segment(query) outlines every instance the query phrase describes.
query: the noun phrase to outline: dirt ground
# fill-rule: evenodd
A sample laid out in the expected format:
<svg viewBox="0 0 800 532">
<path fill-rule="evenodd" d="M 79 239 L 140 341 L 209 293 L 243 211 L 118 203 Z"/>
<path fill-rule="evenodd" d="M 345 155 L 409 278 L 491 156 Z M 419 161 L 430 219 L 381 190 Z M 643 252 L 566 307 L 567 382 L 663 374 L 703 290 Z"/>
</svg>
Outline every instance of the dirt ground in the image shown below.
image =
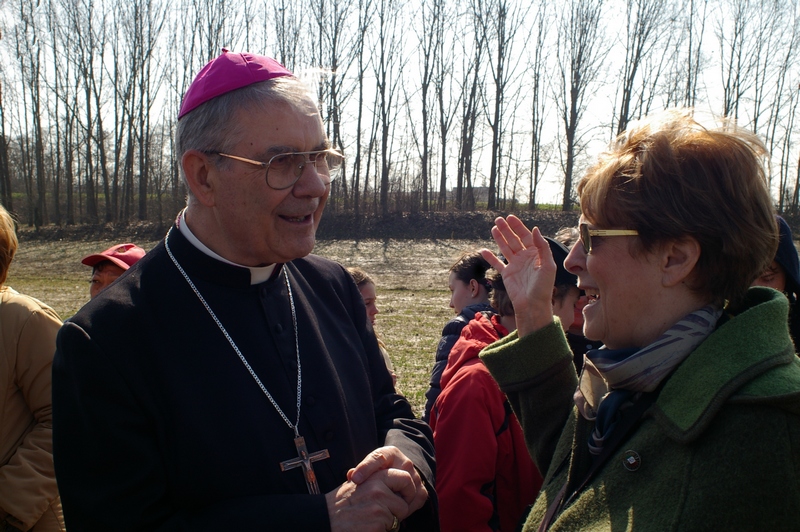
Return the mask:
<svg viewBox="0 0 800 532">
<path fill-rule="evenodd" d="M 359 266 L 371 275 L 380 289 L 433 290 L 446 289 L 449 268 L 462 251 L 487 247 L 491 249 L 495 248 L 493 241 L 461 240 L 364 240 L 360 241 L 334 240 L 318 242 L 314 252 L 318 254 L 337 261 L 346 266 Z"/>
</svg>

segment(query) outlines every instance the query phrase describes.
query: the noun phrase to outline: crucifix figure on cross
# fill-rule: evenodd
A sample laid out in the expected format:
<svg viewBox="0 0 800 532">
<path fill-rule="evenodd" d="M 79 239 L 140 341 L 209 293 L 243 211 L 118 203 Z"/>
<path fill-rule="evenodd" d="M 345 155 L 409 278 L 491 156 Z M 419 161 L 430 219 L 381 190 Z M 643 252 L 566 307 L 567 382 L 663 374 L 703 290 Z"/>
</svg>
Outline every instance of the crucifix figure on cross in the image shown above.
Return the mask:
<svg viewBox="0 0 800 532">
<path fill-rule="evenodd" d="M 299 467 L 303 469 L 304 474 L 309 493 L 314 494 L 320 494 L 320 492 L 315 473 L 313 469 L 313 462 L 319 461 L 330 457 L 329 451 L 326 449 L 309 454 L 303 437 L 298 435 L 294 440 L 298 454 L 298 458 L 289 459 L 280 463 L 281 471 L 285 471 Z"/>
</svg>

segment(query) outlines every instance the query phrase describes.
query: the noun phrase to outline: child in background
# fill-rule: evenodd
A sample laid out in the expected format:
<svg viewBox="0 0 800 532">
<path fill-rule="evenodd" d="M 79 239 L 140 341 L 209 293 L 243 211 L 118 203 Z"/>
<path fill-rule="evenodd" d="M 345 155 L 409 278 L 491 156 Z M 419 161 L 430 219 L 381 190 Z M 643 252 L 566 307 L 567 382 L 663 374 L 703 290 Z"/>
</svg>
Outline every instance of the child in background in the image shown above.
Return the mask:
<svg viewBox="0 0 800 532">
<path fill-rule="evenodd" d="M 347 269 L 354 279 L 365 304 L 369 321 L 374 331 L 376 317 L 379 312 L 376 302 L 377 298 L 375 284 L 371 277 L 363 270 L 357 267 L 352 267 Z M 390 359 L 385 345 L 376 333 L 379 347 L 382 354 L 388 370 L 392 378 L 393 385 L 396 387 L 397 377 Z"/>
</svg>

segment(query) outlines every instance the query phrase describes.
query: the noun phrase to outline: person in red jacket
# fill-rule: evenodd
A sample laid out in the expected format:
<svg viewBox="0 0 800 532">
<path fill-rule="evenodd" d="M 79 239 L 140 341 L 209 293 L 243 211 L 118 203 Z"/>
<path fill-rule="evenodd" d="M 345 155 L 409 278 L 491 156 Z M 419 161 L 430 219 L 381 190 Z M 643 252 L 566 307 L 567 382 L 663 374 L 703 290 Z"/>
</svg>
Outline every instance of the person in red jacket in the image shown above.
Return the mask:
<svg viewBox="0 0 800 532">
<path fill-rule="evenodd" d="M 542 477 L 529 456 L 520 426 L 506 398 L 477 355 L 482 349 L 516 328 L 514 310 L 499 273 L 492 269 L 486 275 L 491 285 L 490 302 L 494 311 L 478 313 L 465 327 L 452 349 L 441 379 L 442 390 L 433 407 L 430 418 L 437 458 L 437 491 L 439 495 L 440 523 L 443 531 L 513 531 L 526 509 L 534 500 L 542 483 Z M 554 310 L 561 318 L 566 329 L 572 322 L 573 306 L 579 295 L 575 277 L 561 268 L 554 289 Z M 554 254 L 567 255 L 566 247 L 555 241 L 550 241 Z"/>
</svg>

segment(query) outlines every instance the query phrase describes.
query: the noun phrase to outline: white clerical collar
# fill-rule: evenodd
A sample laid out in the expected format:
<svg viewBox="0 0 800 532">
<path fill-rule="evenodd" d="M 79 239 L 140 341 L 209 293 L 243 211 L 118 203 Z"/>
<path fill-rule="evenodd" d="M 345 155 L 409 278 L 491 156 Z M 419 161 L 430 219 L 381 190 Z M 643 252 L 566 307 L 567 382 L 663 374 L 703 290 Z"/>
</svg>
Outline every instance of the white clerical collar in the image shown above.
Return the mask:
<svg viewBox="0 0 800 532">
<path fill-rule="evenodd" d="M 180 212 L 177 222 L 178 228 L 182 235 L 193 245 L 199 250 L 205 254 L 219 261 L 235 266 L 248 269 L 251 275 L 251 285 L 258 284 L 269 279 L 273 272 L 275 264 L 259 267 L 249 267 L 238 264 L 226 259 L 213 251 L 204 244 L 191 232 L 185 219 L 186 208 Z"/>
</svg>

